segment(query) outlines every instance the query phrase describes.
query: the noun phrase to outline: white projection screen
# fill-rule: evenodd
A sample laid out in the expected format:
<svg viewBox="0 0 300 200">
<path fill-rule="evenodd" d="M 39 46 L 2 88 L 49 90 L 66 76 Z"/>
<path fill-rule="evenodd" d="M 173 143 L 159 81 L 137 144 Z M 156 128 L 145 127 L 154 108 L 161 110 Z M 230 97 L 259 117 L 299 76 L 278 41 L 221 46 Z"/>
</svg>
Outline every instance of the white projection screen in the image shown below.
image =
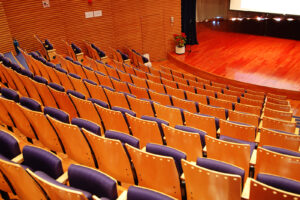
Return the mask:
<svg viewBox="0 0 300 200">
<path fill-rule="evenodd" d="M 296 15 L 300 15 L 300 0 L 231 0 L 230 3 L 230 9 L 232 10 L 245 11 L 259 12 L 268 13 L 283 14 Z"/>
</svg>

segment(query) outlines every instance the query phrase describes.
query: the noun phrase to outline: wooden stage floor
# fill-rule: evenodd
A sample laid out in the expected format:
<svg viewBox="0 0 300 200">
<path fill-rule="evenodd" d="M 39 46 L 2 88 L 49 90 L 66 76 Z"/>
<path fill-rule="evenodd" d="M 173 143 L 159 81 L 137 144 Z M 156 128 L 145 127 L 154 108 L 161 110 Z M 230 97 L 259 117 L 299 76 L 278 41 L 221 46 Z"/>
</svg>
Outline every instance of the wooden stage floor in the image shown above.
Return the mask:
<svg viewBox="0 0 300 200">
<path fill-rule="evenodd" d="M 177 59 L 192 66 L 208 72 L 228 78 L 247 83 L 271 87 L 273 88 L 284 89 L 296 91 L 300 91 L 300 41 L 244 34 L 216 31 L 210 29 L 199 23 L 197 26 L 198 32 L 198 36 L 197 34 L 199 44 L 191 47 L 191 53 L 186 53 L 183 55 L 178 55 L 174 53 L 170 53 Z M 185 50 L 188 51 L 190 47 L 188 45 Z"/>
</svg>

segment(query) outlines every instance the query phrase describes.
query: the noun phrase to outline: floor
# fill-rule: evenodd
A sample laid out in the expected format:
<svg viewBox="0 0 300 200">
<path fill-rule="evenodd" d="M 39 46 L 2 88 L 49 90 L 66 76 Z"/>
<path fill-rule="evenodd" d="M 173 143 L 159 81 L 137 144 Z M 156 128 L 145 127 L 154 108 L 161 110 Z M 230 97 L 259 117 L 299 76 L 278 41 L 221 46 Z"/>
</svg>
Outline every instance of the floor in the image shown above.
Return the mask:
<svg viewBox="0 0 300 200">
<path fill-rule="evenodd" d="M 187 53 L 183 55 L 176 55 L 177 58 L 186 63 L 199 68 L 205 71 L 229 78 L 244 82 L 277 88 L 298 91 L 300 91 L 300 41 L 244 34 L 226 32 L 214 31 L 201 24 L 197 24 L 199 45 L 187 46 L 186 48 L 187 52 L 191 47 L 191 53 Z"/>
</svg>

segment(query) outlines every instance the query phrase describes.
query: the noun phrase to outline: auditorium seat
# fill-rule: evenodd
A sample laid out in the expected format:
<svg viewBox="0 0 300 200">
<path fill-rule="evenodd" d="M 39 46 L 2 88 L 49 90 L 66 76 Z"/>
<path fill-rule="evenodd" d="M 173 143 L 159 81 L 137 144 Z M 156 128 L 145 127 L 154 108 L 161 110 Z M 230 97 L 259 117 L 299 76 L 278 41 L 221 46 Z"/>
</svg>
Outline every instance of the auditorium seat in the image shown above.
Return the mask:
<svg viewBox="0 0 300 200">
<path fill-rule="evenodd" d="M 216 134 L 219 127 L 219 119 L 216 118 L 212 116 L 201 114 L 196 114 L 185 111 L 184 110 L 185 125 L 188 127 L 190 127 L 202 130 L 206 132 L 209 136 L 216 137 Z"/>
<path fill-rule="evenodd" d="M 111 88 L 114 88 L 112 84 L 111 79 L 107 76 L 101 73 L 102 72 L 97 72 L 96 70 L 95 74 L 98 79 L 100 83 L 100 85 L 107 86 Z"/>
<path fill-rule="evenodd" d="M 19 93 L 23 96 L 28 96 L 27 90 L 26 90 L 24 85 L 21 81 L 17 74 L 14 70 L 10 68 L 6 68 L 7 73 L 9 74 L 12 79 L 12 82 L 13 80 L 15 87 L 16 85 L 16 91 L 17 89 Z"/>
<path fill-rule="evenodd" d="M 169 95 L 174 96 L 181 99 L 185 99 L 185 92 L 184 90 L 171 87 L 170 87 L 166 85 L 165 84 L 166 93 Z"/>
<path fill-rule="evenodd" d="M 298 135 L 291 134 L 279 132 L 271 129 L 261 128 L 260 133 L 259 147 L 260 146 L 266 145 L 271 146 L 278 147 L 295 151 L 299 151 L 300 143 L 300 136 Z"/>
<path fill-rule="evenodd" d="M 226 89 L 227 87 L 227 85 L 225 84 L 215 82 L 211 81 L 211 86 L 218 87 Z"/>
<path fill-rule="evenodd" d="M 149 95 L 148 90 L 147 88 L 139 87 L 136 86 L 132 84 L 128 84 L 129 89 L 131 94 L 137 97 L 138 98 L 149 99 Z"/>
<path fill-rule="evenodd" d="M 172 97 L 173 106 L 182 108 L 183 109 L 193 113 L 197 113 L 198 111 L 198 103 L 196 101 L 186 100 L 173 96 Z"/>
<path fill-rule="evenodd" d="M 60 109 L 64 111 L 69 114 L 69 115 L 71 119 L 78 116 L 77 112 L 72 102 L 62 86 L 60 86 L 54 83 L 49 83 L 49 87 L 48 87 L 56 102 L 59 108 Z"/>
<path fill-rule="evenodd" d="M 270 97 L 267 96 L 267 97 L 266 101 L 277 104 L 284 105 L 290 105 L 290 102 L 287 100 L 282 100 Z"/>
<path fill-rule="evenodd" d="M 214 97 L 215 99 L 216 95 L 216 92 L 212 90 L 208 90 L 201 88 L 196 87 L 196 93 L 199 94 L 207 96 Z"/>
<path fill-rule="evenodd" d="M 229 95 L 240 97 L 243 95 L 243 92 L 232 90 L 228 89 L 224 89 L 223 92 L 224 94 Z"/>
<path fill-rule="evenodd" d="M 209 105 L 219 107 L 221 107 L 229 110 L 233 110 L 235 103 L 234 103 L 230 101 L 219 99 L 211 97 L 207 100 L 209 101 Z"/>
<path fill-rule="evenodd" d="M 92 101 L 86 100 L 85 97 L 78 92 L 72 91 L 68 91 L 69 95 L 70 98 L 73 103 L 75 108 L 76 108 L 78 115 L 81 118 L 86 119 L 90 121 L 100 125 L 101 124 L 101 120 Z"/>
<path fill-rule="evenodd" d="M 83 94 L 87 97 L 90 97 L 88 91 L 85 86 L 80 76 L 77 76 L 79 75 L 69 73 L 68 76 L 73 86 L 74 86 L 74 90 L 79 92 Z"/>
<path fill-rule="evenodd" d="M 223 92 L 223 88 L 215 86 L 207 85 L 209 84 L 204 84 L 204 89 L 213 91 L 217 92 L 221 92 L 222 93 Z"/>
<path fill-rule="evenodd" d="M 156 75 L 154 76 L 159 76 L 160 78 L 160 71 L 152 67 L 150 68 L 149 69 L 151 74 Z"/>
<path fill-rule="evenodd" d="M 231 142 L 243 143 L 243 141 L 248 142 L 246 143 L 251 143 L 251 153 L 253 149 L 253 145 L 255 148 L 255 143 L 254 145 L 256 134 L 256 128 L 255 126 L 242 123 L 224 120 L 221 119 L 220 122 L 220 139 Z"/>
<path fill-rule="evenodd" d="M 130 134 L 130 132 L 127 124 L 125 119 L 120 111 L 116 111 L 104 108 L 100 106 L 96 105 L 95 106 L 100 116 L 103 123 L 104 129 L 105 130 L 113 130 L 128 134 Z"/>
<path fill-rule="evenodd" d="M 162 84 L 150 81 L 151 80 L 147 80 L 148 87 L 149 89 L 154 91 L 158 93 L 166 93 L 165 86 Z"/>
<path fill-rule="evenodd" d="M 166 87 L 167 86 L 174 88 L 177 88 L 177 83 L 174 81 L 166 79 L 162 77 L 161 76 L 162 85 L 163 83 Z"/>
<path fill-rule="evenodd" d="M 108 99 L 110 106 L 110 107 L 117 106 L 122 107 L 128 109 L 130 109 L 128 102 L 126 98 L 126 95 L 124 93 L 120 92 L 115 92 L 108 89 L 104 88 L 104 91 Z"/>
<path fill-rule="evenodd" d="M 153 121 L 145 120 L 126 114 L 126 115 L 128 122 L 129 125 L 131 129 L 132 135 L 140 140 L 140 146 L 141 148 L 145 147 L 147 143 L 150 143 L 163 144 L 163 138 L 162 140 L 163 132 L 162 134 L 157 123 Z"/>
<path fill-rule="evenodd" d="M 95 74 L 95 72 L 92 68 L 85 66 L 82 67 L 83 70 L 86 75 L 87 79 L 92 81 L 96 83 L 96 84 L 100 84 L 99 80 L 98 79 Z M 84 78 L 83 80 L 85 80 Z"/>
<path fill-rule="evenodd" d="M 89 142 L 94 153 L 98 164 L 99 170 L 113 177 L 122 183 L 134 184 L 134 177 L 129 158 L 120 140 L 101 137 L 87 130 L 83 129 L 82 131 Z"/>
<path fill-rule="evenodd" d="M 164 80 L 167 81 L 168 80 L 174 82 L 173 77 L 171 73 L 166 73 L 162 71 L 160 71 L 160 75 L 162 79 L 163 83 L 163 85 L 164 83 L 165 85 Z"/>
<path fill-rule="evenodd" d="M 263 96 L 257 95 L 246 93 L 244 93 L 244 97 L 250 99 L 262 101 L 266 100 L 265 99 L 265 97 Z"/>
<path fill-rule="evenodd" d="M 134 85 L 138 87 L 147 88 L 148 86 L 146 80 L 137 76 L 133 75 L 131 75 L 132 81 Z"/>
<path fill-rule="evenodd" d="M 67 178 L 66 178 L 69 182 L 70 186 L 65 185 L 50 177 L 42 173 L 36 174 L 31 173 L 36 182 L 40 184 L 47 194 L 51 199 L 82 199 L 95 200 L 100 198 L 103 199 L 110 199 L 115 200 L 118 196 L 117 188 L 117 184 L 116 180 L 109 176 L 98 170 L 94 169 L 84 166 L 72 164 L 68 169 Z"/>
<path fill-rule="evenodd" d="M 104 65 L 104 66 L 107 72 L 107 74 L 108 76 L 113 77 L 117 79 L 119 79 L 120 78 L 118 73 L 116 69 L 113 67 L 107 64 Z"/>
<path fill-rule="evenodd" d="M 21 74 L 17 74 L 25 87 L 28 94 L 28 97 L 30 97 L 42 103 L 43 103 L 41 96 L 35 86 L 32 79 L 28 77 Z"/>
<path fill-rule="evenodd" d="M 258 147 L 257 152 L 257 158 L 255 167 L 255 171 L 254 178 L 257 178 L 258 174 L 268 174 L 278 176 L 285 178 L 291 179 L 299 182 L 300 180 L 300 176 L 298 172 L 300 168 L 300 158 L 295 156 L 287 155 L 282 153 L 278 153 L 264 148 L 262 147 Z"/>
<path fill-rule="evenodd" d="M 123 63 L 123 67 L 124 67 L 126 73 L 128 73 L 132 75 L 136 75 L 135 72 L 131 66 L 125 63 Z"/>
<path fill-rule="evenodd" d="M 104 94 L 103 88 L 99 85 L 96 84 L 96 83 L 89 80 L 83 80 L 86 87 L 91 97 L 91 98 L 103 101 L 104 102 L 108 103 L 108 100 L 105 93 Z"/>
<path fill-rule="evenodd" d="M 255 100 L 243 97 L 240 97 L 240 103 L 254 106 L 258 106 L 258 107 L 262 108 L 264 102 L 261 100 Z"/>
<path fill-rule="evenodd" d="M 207 105 L 207 99 L 208 99 L 206 95 L 197 94 L 187 91 L 185 91 L 187 99 L 187 100 L 191 100 L 197 102 L 201 104 L 203 104 Z"/>
<path fill-rule="evenodd" d="M 229 164 L 226 164 L 222 162 L 209 159 L 202 158 L 202 160 L 198 159 L 197 165 L 187 161 L 182 160 L 182 164 L 186 186 L 187 199 L 190 200 L 194 199 L 203 200 L 213 200 L 217 199 L 228 200 L 240 200 L 241 198 L 242 181 L 241 175 L 236 175 L 242 173 L 242 169 L 235 167 Z"/>
<path fill-rule="evenodd" d="M 246 93 L 253 94 L 254 95 L 265 96 L 265 93 L 260 91 L 250 90 L 251 89 L 246 89 Z"/>
<path fill-rule="evenodd" d="M 180 182 L 175 162 L 173 158 L 169 156 L 162 156 L 142 151 L 127 144 L 125 144 L 128 151 L 137 174 L 137 178 L 140 186 L 146 187 L 152 189 L 165 193 L 180 200 L 182 199 L 181 191 L 180 186 Z"/>
<path fill-rule="evenodd" d="M 274 110 L 269 108 L 265 108 L 263 114 L 263 116 L 279 119 L 289 121 L 293 120 L 292 119 L 292 117 L 293 113 L 291 112 L 287 112 Z"/>
<path fill-rule="evenodd" d="M 168 122 L 171 127 L 175 127 L 177 125 L 183 125 L 184 122 L 183 117 L 183 111 L 182 109 L 171 106 L 166 106 L 153 102 L 155 103 L 153 103 L 156 115 L 156 117 L 164 120 Z"/>
<path fill-rule="evenodd" d="M 247 113 L 236 111 L 229 110 L 228 113 L 228 120 L 232 121 L 239 122 L 255 126 L 256 128 L 257 126 L 258 128 L 260 119 L 258 115 Z"/>
<path fill-rule="evenodd" d="M 131 93 L 130 92 L 128 87 L 128 83 L 122 81 L 116 80 L 112 78 L 111 77 L 111 81 L 113 85 L 115 90 L 119 92 Z"/>
<path fill-rule="evenodd" d="M 185 130 L 181 130 L 177 128 L 173 128 L 169 126 L 167 126 L 163 124 L 162 126 L 166 141 L 167 145 L 167 146 L 172 147 L 181 151 L 185 153 L 187 157 L 186 159 L 189 161 L 193 161 L 194 162 L 196 161 L 198 157 L 202 157 L 203 155 L 202 151 L 203 147 L 202 143 L 201 145 L 200 133 L 194 132 L 190 132 Z M 206 133 L 202 131 L 203 136 Z M 201 132 L 200 129 L 199 132 Z"/>
<path fill-rule="evenodd" d="M 0 102 L 2 105 L 6 110 L 11 118 L 15 127 L 26 137 L 31 139 L 35 139 L 36 137 L 35 133 L 30 124 L 28 120 L 22 111 L 21 107 L 22 106 L 15 101 L 15 100 L 19 100 L 19 98 L 18 94 L 14 90 L 3 88 L 1 88 L 1 93 Z M 8 117 L 3 116 L 6 118 Z"/>
<path fill-rule="evenodd" d="M 118 70 L 117 71 L 119 75 L 120 79 L 122 82 L 133 83 L 131 77 L 131 75 L 122 71 Z M 121 65 L 122 67 L 124 66 L 122 65 Z"/>
<path fill-rule="evenodd" d="M 244 182 L 245 181 L 249 174 L 250 163 L 250 159 L 252 155 L 251 148 L 252 147 L 248 144 L 241 144 L 217 139 L 209 136 L 205 136 L 206 142 L 206 146 L 207 158 L 218 160 L 241 168 L 245 171 L 245 175 L 243 178 Z"/>
<path fill-rule="evenodd" d="M 262 118 L 261 127 L 266 128 L 282 131 L 284 131 L 290 133 L 299 134 L 299 130 L 300 129 L 296 128 L 296 124 L 295 122 L 285 121 L 284 120 L 276 119 L 268 117 L 264 117 Z"/>
<path fill-rule="evenodd" d="M 227 118 L 227 111 L 228 113 L 227 109 L 220 107 L 213 106 L 201 104 L 198 104 L 199 109 L 199 113 L 202 114 L 208 115 L 216 117 L 220 119 L 222 119 L 226 120 Z"/>
<path fill-rule="evenodd" d="M 66 154 L 72 159 L 76 162 L 77 162 L 84 165 L 95 167 L 95 164 L 91 149 L 90 148 L 88 144 L 79 127 L 75 125 L 69 124 L 69 116 L 65 113 L 62 111 L 53 108 L 47 107 L 45 107 L 44 112 L 52 125 L 55 129 L 64 147 Z"/>
<path fill-rule="evenodd" d="M 199 82 L 194 81 L 196 80 L 188 79 L 189 85 L 195 87 L 199 88 L 203 88 L 204 87 L 203 83 Z"/>
<path fill-rule="evenodd" d="M 138 118 L 144 115 L 149 116 L 155 116 L 154 110 L 152 103 L 152 101 L 147 99 L 141 99 L 135 98 L 128 96 L 127 98 L 131 108 L 131 110 L 135 112 Z"/>
<path fill-rule="evenodd" d="M 148 73 L 147 75 L 148 79 L 149 80 L 153 82 L 161 84 L 161 78 L 162 77 L 158 76 Z"/>
<path fill-rule="evenodd" d="M 171 100 L 171 96 L 166 94 L 160 93 L 150 90 L 149 91 L 149 95 L 151 99 L 152 100 L 159 103 L 163 105 L 172 105 Z"/>
<path fill-rule="evenodd" d="M 225 94 L 218 92 L 217 91 L 217 95 L 216 93 L 218 99 L 229 101 L 234 102 L 234 103 L 238 102 L 239 98 L 237 97 L 238 96 Z"/>
<path fill-rule="evenodd" d="M 261 107 L 257 106 L 248 105 L 246 104 L 239 103 L 235 104 L 235 111 L 237 111 L 247 113 L 254 114 L 260 116 L 261 116 Z"/>
<path fill-rule="evenodd" d="M 147 79 L 147 73 L 136 68 L 133 68 L 134 72 L 135 72 L 136 76 L 142 79 Z"/>
<path fill-rule="evenodd" d="M 42 111 L 40 106 L 39 103 L 33 100 L 28 98 L 22 97 L 20 100 L 21 107 L 20 107 L 22 111 L 28 120 L 36 135 L 39 141 L 40 142 L 46 147 L 51 150 L 55 152 L 63 152 L 63 148 L 59 138 L 58 137 L 55 131 Z"/>
<path fill-rule="evenodd" d="M 275 94 L 271 93 L 269 93 L 268 92 L 267 97 L 269 97 L 281 100 L 285 100 L 288 98 L 286 96 L 282 95 Z"/>
<path fill-rule="evenodd" d="M 173 76 L 174 81 L 178 83 L 182 84 L 182 86 L 187 85 L 187 80 L 181 77 L 175 76 Z"/>
<path fill-rule="evenodd" d="M 59 78 L 62 86 L 67 90 L 74 90 L 74 88 L 71 81 L 70 80 L 68 76 L 66 71 L 65 70 L 61 68 L 57 68 L 57 70 L 55 72 Z"/>
<path fill-rule="evenodd" d="M 248 186 L 247 188 L 244 188 L 243 195 L 242 194 L 243 199 L 256 200 L 272 199 L 276 200 L 283 199 L 296 199 L 300 198 L 300 195 L 282 190 L 276 188 L 263 183 L 251 178 L 248 178 L 249 181 Z"/>
</svg>

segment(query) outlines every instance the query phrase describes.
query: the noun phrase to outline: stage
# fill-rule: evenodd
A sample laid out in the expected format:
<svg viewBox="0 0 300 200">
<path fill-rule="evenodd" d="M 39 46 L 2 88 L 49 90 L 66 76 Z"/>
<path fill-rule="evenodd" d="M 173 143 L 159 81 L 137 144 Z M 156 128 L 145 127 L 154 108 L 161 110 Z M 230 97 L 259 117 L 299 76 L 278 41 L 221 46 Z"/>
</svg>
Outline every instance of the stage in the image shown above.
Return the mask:
<svg viewBox="0 0 300 200">
<path fill-rule="evenodd" d="M 214 77 L 216 74 L 216 81 L 224 82 L 221 77 L 225 80 L 232 80 L 241 86 L 249 87 L 253 89 L 257 86 L 258 90 L 262 90 L 272 88 L 274 92 L 278 91 L 283 94 L 288 93 L 292 93 L 298 100 L 300 89 L 300 41 L 261 36 L 227 32 L 215 31 L 202 24 L 197 23 L 197 36 L 199 44 L 186 47 L 186 53 L 183 55 L 178 55 L 173 52 L 169 54 L 169 60 L 184 68 L 190 67 L 192 69 L 183 69 L 188 72 L 199 74 L 198 69 L 202 74 Z"/>
</svg>

